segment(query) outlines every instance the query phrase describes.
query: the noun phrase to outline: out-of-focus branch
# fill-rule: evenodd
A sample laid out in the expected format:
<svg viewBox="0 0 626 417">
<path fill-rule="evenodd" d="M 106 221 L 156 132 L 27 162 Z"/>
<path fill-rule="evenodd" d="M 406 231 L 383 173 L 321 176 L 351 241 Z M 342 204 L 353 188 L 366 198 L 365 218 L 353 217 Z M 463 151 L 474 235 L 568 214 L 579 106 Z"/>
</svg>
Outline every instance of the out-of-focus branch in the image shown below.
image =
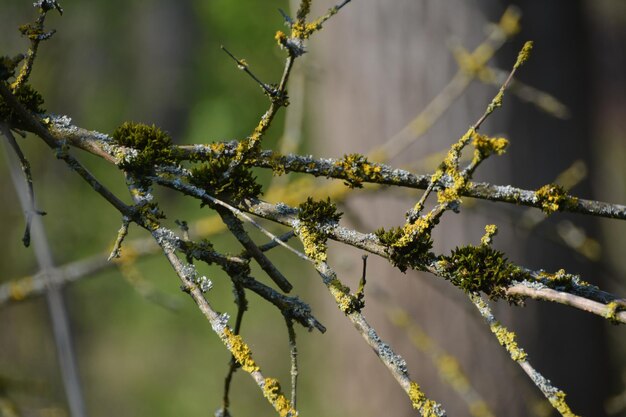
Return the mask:
<svg viewBox="0 0 626 417">
<path fill-rule="evenodd" d="M 35 216 L 32 220 L 33 235 L 32 239 L 35 253 L 40 272 L 44 278 L 45 291 L 52 327 L 60 370 L 62 377 L 69 410 L 72 417 L 83 417 L 87 416 L 78 369 L 78 365 L 72 342 L 72 338 L 69 319 L 61 287 L 54 284 L 53 279 L 49 278 L 55 268 L 50 246 L 47 239 L 44 226 L 40 216 Z M 23 210 L 28 214 L 33 208 L 33 200 L 32 189 L 25 183 L 21 181 L 20 174 L 22 167 L 8 156 L 11 178 Z"/>
</svg>

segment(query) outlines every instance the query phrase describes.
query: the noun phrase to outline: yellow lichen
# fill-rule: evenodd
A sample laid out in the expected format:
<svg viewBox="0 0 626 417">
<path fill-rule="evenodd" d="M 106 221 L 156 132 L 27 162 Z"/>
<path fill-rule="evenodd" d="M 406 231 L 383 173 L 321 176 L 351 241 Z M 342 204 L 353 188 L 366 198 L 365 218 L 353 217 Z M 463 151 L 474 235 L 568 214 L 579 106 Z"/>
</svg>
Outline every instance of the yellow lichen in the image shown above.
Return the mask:
<svg viewBox="0 0 626 417">
<path fill-rule="evenodd" d="M 501 346 L 504 346 L 514 361 L 519 362 L 526 361 L 527 355 L 524 350 L 517 345 L 515 333 L 508 330 L 498 322 L 495 322 L 490 325 L 491 330 L 494 334 L 499 342 Z"/>
<path fill-rule="evenodd" d="M 279 30 L 279 31 L 276 32 L 275 37 L 276 42 L 277 40 L 278 45 L 282 47 L 283 46 L 286 44 L 287 40 L 287 35 L 283 32 Z"/>
<path fill-rule="evenodd" d="M 388 254 L 393 265 L 397 267 L 404 273 L 408 267 L 418 268 L 425 262 L 430 255 L 430 250 L 432 247 L 432 241 L 430 233 L 433 226 L 432 212 L 427 215 L 419 217 L 413 223 L 406 223 L 402 228 L 393 228 L 386 230 L 382 228 L 377 230 L 375 234 L 378 238 L 381 244 L 385 246 Z"/>
<path fill-rule="evenodd" d="M 240 336 L 235 334 L 227 327 L 225 327 L 223 332 L 222 339 L 225 344 L 235 359 L 241 366 L 244 371 L 250 373 L 259 371 L 259 367 L 252 358 L 252 354 L 250 349 Z"/>
<path fill-rule="evenodd" d="M 610 322 L 614 324 L 618 324 L 619 322 L 616 315 L 618 310 L 620 306 L 619 305 L 616 301 L 613 301 L 607 304 L 607 310 L 605 316 Z"/>
<path fill-rule="evenodd" d="M 476 134 L 472 143 L 474 147 L 475 147 L 479 157 L 483 159 L 493 154 L 502 155 L 505 151 L 509 143 L 507 139 L 503 138 L 491 138 L 485 135 Z"/>
<path fill-rule="evenodd" d="M 527 41 L 522 48 L 519 53 L 515 64 L 514 67 L 516 69 L 525 63 L 529 57 L 533 47 L 533 42 L 531 41 Z"/>
<path fill-rule="evenodd" d="M 216 142 L 209 144 L 209 146 L 212 152 L 218 154 L 220 154 L 224 152 L 226 147 L 225 146 L 224 142 Z"/>
<path fill-rule="evenodd" d="M 325 243 L 326 239 L 319 231 L 314 228 L 307 227 L 306 225 L 302 225 L 297 231 L 300 238 L 303 244 L 305 254 L 310 258 L 317 263 L 327 261 L 327 254 L 326 252 L 327 248 Z"/>
<path fill-rule="evenodd" d="M 477 417 L 493 417 L 493 414 L 486 403 L 482 400 L 475 400 L 469 404 L 469 411 L 472 416 Z"/>
<path fill-rule="evenodd" d="M 291 403 L 283 394 L 278 380 L 271 378 L 265 378 L 263 385 L 263 394 L 273 406 L 279 415 L 281 417 L 295 417 L 299 414 L 293 407 Z"/>
<path fill-rule="evenodd" d="M 341 169 L 345 180 L 345 184 L 351 188 L 361 188 L 363 182 L 380 182 L 383 178 L 381 165 L 373 164 L 368 161 L 367 157 L 359 154 L 347 154 L 341 159 L 334 163 L 334 166 Z"/>
<path fill-rule="evenodd" d="M 464 191 L 467 185 L 468 178 L 462 175 L 458 171 L 450 171 L 449 175 L 452 179 L 452 185 L 449 186 L 441 190 L 437 193 L 438 203 L 443 204 L 455 201 L 460 199 L 462 191 Z"/>
<path fill-rule="evenodd" d="M 448 178 L 451 184 L 445 186 L 442 190 L 438 191 L 438 202 L 441 204 L 449 203 L 460 199 L 460 195 L 466 187 L 469 179 L 459 171 L 459 159 L 463 149 L 476 134 L 475 129 L 471 127 L 466 132 L 456 143 L 452 145 L 446 156 L 440 166 L 431 177 L 431 184 L 441 180 L 444 176 Z"/>
<path fill-rule="evenodd" d="M 549 397 L 548 399 L 555 409 L 564 417 L 577 417 L 579 416 L 573 413 L 568 405 L 565 401 L 566 394 L 562 391 L 559 391 Z"/>
<path fill-rule="evenodd" d="M 463 373 L 457 359 L 451 355 L 447 354 L 441 354 L 437 359 L 437 367 L 444 380 L 448 382 L 455 390 L 462 392 L 466 391 L 470 389 L 470 384 L 467 378 Z"/>
<path fill-rule="evenodd" d="M 341 217 L 342 213 L 337 212 L 335 204 L 331 202 L 329 198 L 326 200 L 316 201 L 309 197 L 306 201 L 298 206 L 298 219 L 300 223 L 295 230 L 303 244 L 306 255 L 317 263 L 327 260 L 326 249 L 326 241 L 328 237 L 328 228 L 336 226 Z"/>
<path fill-rule="evenodd" d="M 26 298 L 27 295 L 32 291 L 33 287 L 33 280 L 32 276 L 27 278 L 13 281 L 9 283 L 9 294 L 11 299 L 15 301 L 20 301 Z"/>
<path fill-rule="evenodd" d="M 419 385 L 415 382 L 411 382 L 408 394 L 410 399 L 412 403 L 413 408 L 419 411 L 422 417 L 435 417 L 438 415 L 436 411 L 438 407 L 437 403 L 431 400 L 427 399 L 425 395 L 421 390 Z"/>
<path fill-rule="evenodd" d="M 554 184 L 547 184 L 537 190 L 535 194 L 537 201 L 541 206 L 542 210 L 547 214 L 551 214 L 569 207 L 574 206 L 578 203 L 578 198 L 569 196 L 561 186 Z"/>
<path fill-rule="evenodd" d="M 363 306 L 363 302 L 355 296 L 350 293 L 350 288 L 344 285 L 337 279 L 332 279 L 327 285 L 331 293 L 335 299 L 338 306 L 343 313 L 349 314 L 355 311 L 359 311 Z"/>
<path fill-rule="evenodd" d="M 415 238 L 419 236 L 429 232 L 432 228 L 431 218 L 432 214 L 430 213 L 425 216 L 420 217 L 412 223 L 408 223 L 403 226 L 403 236 L 392 245 L 397 248 L 401 247 L 405 247 L 409 245 L 414 242 Z"/>
<path fill-rule="evenodd" d="M 505 11 L 500 20 L 498 25 L 503 32 L 504 32 L 505 36 L 510 37 L 516 34 L 521 30 L 520 21 L 520 14 L 516 7 L 508 7 Z"/>
<path fill-rule="evenodd" d="M 498 230 L 496 225 L 492 224 L 485 226 L 485 234 L 481 239 L 481 244 L 484 245 L 490 245 L 492 242 L 492 237 L 496 235 Z"/>
</svg>

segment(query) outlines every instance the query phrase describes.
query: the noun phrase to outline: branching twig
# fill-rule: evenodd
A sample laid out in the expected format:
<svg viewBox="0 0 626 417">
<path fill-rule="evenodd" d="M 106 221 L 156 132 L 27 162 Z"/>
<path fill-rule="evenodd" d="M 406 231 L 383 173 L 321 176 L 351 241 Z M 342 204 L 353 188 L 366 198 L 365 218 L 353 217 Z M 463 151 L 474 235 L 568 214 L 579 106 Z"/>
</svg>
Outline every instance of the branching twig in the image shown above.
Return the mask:
<svg viewBox="0 0 626 417">
<path fill-rule="evenodd" d="M 240 220 L 236 218 L 234 214 L 228 209 L 224 207 L 219 207 L 215 209 L 219 214 L 230 231 L 233 234 L 246 250 L 246 252 L 256 260 L 259 265 L 278 286 L 285 292 L 291 292 L 292 286 L 282 273 L 277 269 L 252 240 L 244 229 Z"/>
</svg>

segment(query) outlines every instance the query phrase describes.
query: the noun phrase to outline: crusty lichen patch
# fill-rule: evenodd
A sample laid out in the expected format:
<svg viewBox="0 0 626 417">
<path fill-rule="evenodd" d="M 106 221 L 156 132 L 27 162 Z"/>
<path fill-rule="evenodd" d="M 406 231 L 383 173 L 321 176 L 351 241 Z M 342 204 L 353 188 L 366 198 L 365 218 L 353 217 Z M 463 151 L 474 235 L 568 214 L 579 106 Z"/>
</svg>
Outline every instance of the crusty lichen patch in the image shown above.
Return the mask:
<svg viewBox="0 0 626 417">
<path fill-rule="evenodd" d="M 295 417 L 299 414 L 293 407 L 291 403 L 282 392 L 279 382 L 273 378 L 265 378 L 263 386 L 263 394 L 274 407 L 280 417 Z"/>
<path fill-rule="evenodd" d="M 239 335 L 235 334 L 226 326 L 223 331 L 222 338 L 223 341 L 235 359 L 244 371 L 249 373 L 259 371 L 259 367 L 252 358 L 252 353 L 249 347 Z"/>
<path fill-rule="evenodd" d="M 569 196 L 565 190 L 561 186 L 554 184 L 547 184 L 537 190 L 535 193 L 537 200 L 541 205 L 542 210 L 547 214 L 551 214 L 557 211 L 563 210 L 569 207 L 575 206 L 579 201 L 576 197 Z"/>
<path fill-rule="evenodd" d="M 411 382 L 408 394 L 412 404 L 413 408 L 419 411 L 422 417 L 436 417 L 441 415 L 438 413 L 439 405 L 434 401 L 427 399 L 425 395 L 421 390 L 420 386 L 415 382 Z"/>
<path fill-rule="evenodd" d="M 327 261 L 327 248 L 326 243 L 328 236 L 328 228 L 335 226 L 341 217 L 342 213 L 337 212 L 336 205 L 329 200 L 314 201 L 310 196 L 305 202 L 299 205 L 298 217 L 299 223 L 295 229 L 304 246 L 305 254 L 316 263 Z"/>
</svg>

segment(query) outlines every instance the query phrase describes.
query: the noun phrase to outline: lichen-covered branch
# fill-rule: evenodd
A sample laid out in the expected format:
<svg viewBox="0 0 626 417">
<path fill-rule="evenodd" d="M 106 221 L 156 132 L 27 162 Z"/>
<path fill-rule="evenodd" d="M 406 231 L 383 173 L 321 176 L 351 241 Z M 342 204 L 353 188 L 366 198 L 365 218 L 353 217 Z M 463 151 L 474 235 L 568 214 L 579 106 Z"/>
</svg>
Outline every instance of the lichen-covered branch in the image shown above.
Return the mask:
<svg viewBox="0 0 626 417">
<path fill-rule="evenodd" d="M 578 417 L 571 410 L 565 400 L 566 394 L 555 386 L 535 369 L 528 361 L 528 355 L 517 344 L 516 339 L 516 335 L 498 322 L 493 315 L 487 303 L 479 296 L 475 294 L 470 294 L 470 299 L 487 322 L 498 341 L 507 351 L 513 361 L 517 362 L 524 371 L 557 411 L 564 417 Z"/>
<path fill-rule="evenodd" d="M 626 206 L 572 197 L 561 185 L 547 184 L 537 190 L 524 190 L 508 186 L 471 182 L 474 173 L 486 158 L 503 153 L 509 141 L 478 133 L 483 121 L 502 105 L 502 99 L 516 72 L 528 57 L 532 43 L 527 42 L 500 87 L 480 118 L 454 143 L 433 174 L 419 175 L 369 160 L 365 155 L 349 154 L 337 160 L 279 153 L 260 147 L 280 109 L 289 105 L 287 86 L 295 61 L 306 52 L 305 42 L 351 0 L 344 0 L 317 18 L 309 19 L 311 0 L 302 0 L 293 18 L 282 11 L 288 31 L 277 31 L 274 38 L 286 56 L 278 84 L 265 83 L 255 75 L 247 62 L 224 48 L 240 69 L 260 85 L 270 104 L 249 136 L 231 141 L 179 146 L 159 127 L 126 121 L 110 135 L 74 126 L 68 116 L 45 115 L 42 97 L 27 83 L 40 42 L 53 34 L 42 30 L 47 10 L 63 11 L 55 0 L 36 1 L 40 19 L 24 29 L 32 44 L 26 55 L 0 58 L 0 126 L 26 169 L 26 158 L 12 140 L 14 131 L 29 131 L 43 140 L 67 166 L 75 172 L 122 215 L 123 221 L 110 257 L 118 266 L 128 266 L 137 255 L 162 251 L 181 282 L 183 291 L 189 294 L 233 358 L 226 381 L 221 415 L 228 415 L 230 380 L 237 366 L 249 374 L 281 417 L 296 417 L 297 352 L 293 322 L 324 333 L 325 327 L 313 316 L 310 306 L 295 296 L 285 295 L 293 286 L 264 252 L 279 245 L 312 264 L 339 308 L 383 362 L 422 416 L 444 416 L 443 407 L 425 396 L 418 384 L 409 378 L 405 361 L 380 339 L 377 332 L 365 319 L 365 270 L 356 294 L 351 292 L 327 263 L 328 238 L 383 257 L 403 272 L 409 269 L 429 272 L 468 294 L 502 345 L 562 415 L 573 416 L 564 400 L 565 394 L 553 386 L 528 363 L 526 353 L 517 346 L 514 335 L 496 321 L 480 294 L 520 305 L 526 297 L 564 304 L 601 316 L 615 323 L 626 323 L 626 300 L 588 284 L 563 270 L 553 273 L 529 270 L 508 260 L 505 254 L 492 247 L 497 225 L 487 225 L 479 245 L 466 244 L 446 253 L 434 252 L 432 232 L 448 210 L 458 211 L 465 197 L 535 207 L 548 214 L 563 211 L 626 220 Z M 273 204 L 259 199 L 262 189 L 251 168 L 271 169 L 276 176 L 292 172 L 344 181 L 347 190 L 370 184 L 426 190 L 408 212 L 402 226 L 366 234 L 339 225 L 341 218 L 332 199 L 315 200 L 310 195 Z M 242 317 L 247 308 L 247 291 L 253 292 L 279 309 L 286 321 L 291 351 L 292 401 L 283 394 L 277 380 L 263 376 L 240 332 Z M 493 27 L 484 43 L 471 53 L 456 48 L 459 72 L 446 89 L 407 129 L 414 134 L 425 131 L 474 78 L 484 76 L 487 62 L 502 43 L 519 30 L 519 13 L 508 8 L 498 25 Z M 185 223 L 183 239 L 161 225 L 165 215 L 152 192 L 154 186 L 165 187 L 196 199 L 214 213 L 212 231 L 228 230 L 244 247 L 240 255 L 225 255 L 215 250 L 210 240 L 190 237 Z M 195 260 L 219 266 L 234 289 L 238 316 L 233 330 L 227 325 L 228 315 L 217 313 L 206 298 L 214 282 L 196 271 Z M 129 205 L 108 189 L 70 153 L 74 147 L 102 158 L 124 174 L 133 203 Z M 40 275 L 0 285 L 0 305 L 44 292 L 46 279 Z M 105 268 L 105 255 L 55 269 L 58 274 L 52 279 L 60 285 Z M 373 153 L 383 161 L 399 153 L 410 141 L 404 131 Z M 251 277 L 250 261 L 255 260 L 279 288 L 275 289 Z M 132 222 L 152 235 L 151 243 L 144 240 L 123 242 Z M 253 215 L 288 227 L 290 231 L 280 237 L 273 234 Z M 245 230 L 247 222 L 270 238 L 267 245 L 257 245 Z M 303 242 L 303 253 L 286 242 L 294 234 Z M 431 210 L 424 213 L 429 198 L 436 195 L 436 202 Z M 462 159 L 462 153 L 472 146 L 473 154 Z M 17 66 L 26 59 L 17 75 Z M 462 391 L 470 399 L 471 391 Z"/>
</svg>

